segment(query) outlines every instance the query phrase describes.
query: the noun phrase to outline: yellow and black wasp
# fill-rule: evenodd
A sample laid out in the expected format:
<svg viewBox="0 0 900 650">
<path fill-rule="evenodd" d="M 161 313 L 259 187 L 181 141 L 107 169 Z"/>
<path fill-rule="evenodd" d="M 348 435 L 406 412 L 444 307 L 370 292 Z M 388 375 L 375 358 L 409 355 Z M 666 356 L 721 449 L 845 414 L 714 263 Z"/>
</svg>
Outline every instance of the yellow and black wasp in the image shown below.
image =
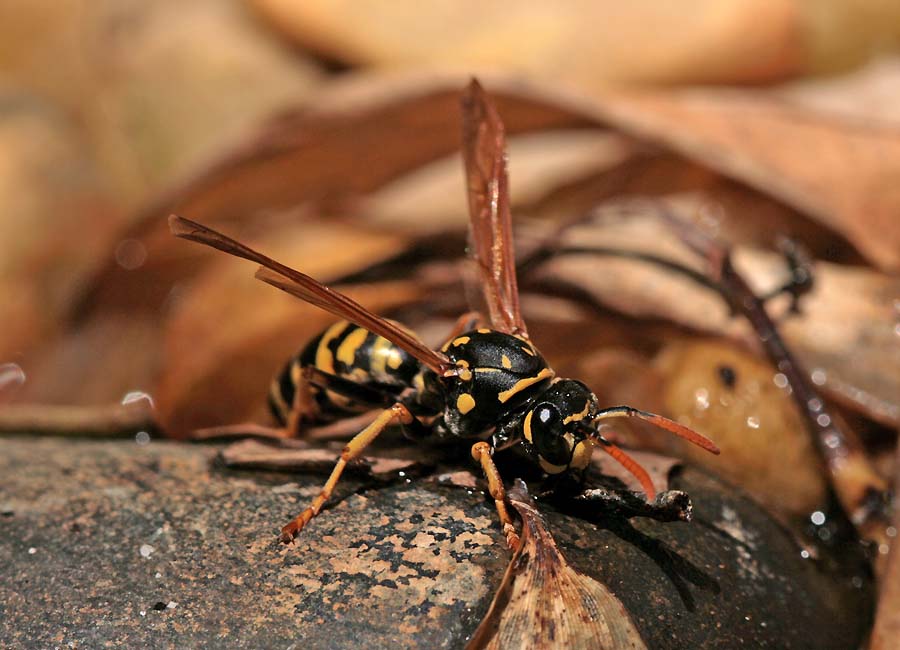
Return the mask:
<svg viewBox="0 0 900 650">
<path fill-rule="evenodd" d="M 471 453 L 485 475 L 509 546 L 514 549 L 520 542 L 507 508 L 504 484 L 492 455 L 516 450 L 547 475 L 582 475 L 596 447 L 609 453 L 638 479 L 651 502 L 656 492 L 645 469 L 600 434 L 598 426 L 603 418 L 639 417 L 717 454 L 718 450 L 710 440 L 675 421 L 627 406 L 600 408 L 597 398 L 583 382 L 558 377 L 531 341 L 520 312 L 512 239 L 504 128 L 497 111 L 475 79 L 463 94 L 463 148 L 471 221 L 471 249 L 478 268 L 489 315 L 489 327 L 465 315 L 440 350 L 431 350 L 404 326 L 375 315 L 346 296 L 218 232 L 178 216 L 169 217 L 173 234 L 261 264 L 255 277 L 342 318 L 306 346 L 273 382 L 269 401 L 285 435 L 295 435 L 302 423 L 322 423 L 380 408 L 368 424 L 347 443 L 325 485 L 309 507 L 282 529 L 281 540 L 289 543 L 321 509 L 331 495 L 346 466 L 388 427 L 399 424 L 411 439 L 433 434 L 472 442 Z"/>
</svg>

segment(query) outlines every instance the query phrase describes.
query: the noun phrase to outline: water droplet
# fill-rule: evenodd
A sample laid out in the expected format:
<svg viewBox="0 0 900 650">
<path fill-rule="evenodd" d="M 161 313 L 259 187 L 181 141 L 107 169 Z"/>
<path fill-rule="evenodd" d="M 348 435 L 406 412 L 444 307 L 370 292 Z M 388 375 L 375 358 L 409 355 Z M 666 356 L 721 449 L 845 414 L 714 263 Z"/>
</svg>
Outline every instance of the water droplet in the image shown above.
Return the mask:
<svg viewBox="0 0 900 650">
<path fill-rule="evenodd" d="M 145 431 L 140 431 L 135 434 L 135 442 L 139 445 L 143 446 L 149 444 L 151 437 L 149 433 Z"/>
<path fill-rule="evenodd" d="M 773 378 L 773 381 L 777 387 L 782 388 L 786 388 L 788 385 L 788 380 L 785 374 L 781 373 L 776 373 Z"/>
<path fill-rule="evenodd" d="M 760 422 L 758 418 L 754 416 L 751 416 L 747 418 L 746 422 L 749 427 L 753 429 L 758 429 L 760 426 Z"/>
<path fill-rule="evenodd" d="M 892 538 L 896 536 L 897 534 L 897 530 L 894 526 L 890 526 L 885 531 L 887 536 Z"/>
<path fill-rule="evenodd" d="M 705 410 L 709 408 L 709 394 L 707 389 L 703 388 L 698 388 L 695 392 L 695 407 L 699 410 Z"/>
<path fill-rule="evenodd" d="M 820 526 L 824 524 L 826 518 L 823 512 L 819 511 L 816 511 L 811 514 L 810 519 L 814 525 Z"/>
<path fill-rule="evenodd" d="M 177 603 L 173 601 L 169 601 L 166 606 L 169 609 L 174 609 L 177 607 Z"/>
<path fill-rule="evenodd" d="M 857 576 L 853 576 L 851 580 L 851 583 L 853 587 L 858 589 L 862 587 L 863 586 L 863 582 L 861 578 Z"/>
<path fill-rule="evenodd" d="M 154 546 L 147 544 L 145 544 L 140 546 L 139 552 L 141 556 L 145 558 L 149 558 L 155 550 Z"/>
<path fill-rule="evenodd" d="M 32 555 L 36 554 L 37 550 L 35 547 L 29 547 L 27 553 L 28 551 L 28 554 Z"/>
<path fill-rule="evenodd" d="M 803 559 L 809 559 L 810 555 L 810 554 L 806 549 L 802 549 L 800 554 Z"/>
<path fill-rule="evenodd" d="M 878 553 L 882 555 L 886 555 L 889 551 L 890 548 L 888 544 L 880 544 L 878 547 Z"/>
<path fill-rule="evenodd" d="M 146 262 L 147 256 L 147 251 L 144 245 L 140 241 L 133 239 L 124 239 L 116 246 L 115 253 L 116 262 L 123 268 L 127 270 L 134 270 L 140 267 Z"/>
<path fill-rule="evenodd" d="M 831 417 L 827 414 L 823 413 L 818 416 L 816 420 L 819 426 L 824 427 L 828 427 L 831 423 Z"/>
<path fill-rule="evenodd" d="M 0 365 L 0 392 L 11 391 L 16 389 L 26 382 L 26 375 L 22 368 L 17 363 L 4 363 Z"/>
<path fill-rule="evenodd" d="M 810 411 L 817 412 L 823 409 L 823 405 L 822 401 L 818 398 L 813 398 L 808 401 L 808 407 Z"/>
<path fill-rule="evenodd" d="M 154 406 L 154 402 L 151 396 L 146 392 L 139 390 L 134 390 L 126 393 L 122 398 L 120 403 L 124 405 L 142 400 L 147 400 L 152 408 Z"/>
<path fill-rule="evenodd" d="M 825 384 L 827 379 L 827 375 L 825 371 L 820 368 L 815 368 L 811 373 L 811 378 L 814 384 L 821 386 Z"/>
<path fill-rule="evenodd" d="M 824 441 L 826 446 L 831 449 L 835 449 L 839 447 L 841 443 L 841 439 L 839 435 L 835 432 L 826 436 Z"/>
</svg>

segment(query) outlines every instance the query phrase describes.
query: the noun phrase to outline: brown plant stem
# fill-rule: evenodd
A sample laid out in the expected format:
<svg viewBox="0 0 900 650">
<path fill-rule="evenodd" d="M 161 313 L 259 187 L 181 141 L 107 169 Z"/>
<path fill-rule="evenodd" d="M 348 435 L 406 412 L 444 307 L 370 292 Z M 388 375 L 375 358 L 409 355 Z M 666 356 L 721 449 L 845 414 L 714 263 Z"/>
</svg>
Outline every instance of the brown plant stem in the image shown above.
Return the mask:
<svg viewBox="0 0 900 650">
<path fill-rule="evenodd" d="M 158 429 L 153 408 L 147 401 L 140 400 L 126 404 L 114 404 L 99 406 L 66 406 L 42 404 L 13 404 L 0 407 L 0 433 L 16 433 L 37 435 L 58 436 L 127 437 L 142 431 L 153 431 Z"/>
<path fill-rule="evenodd" d="M 885 506 L 888 500 L 886 483 L 874 470 L 856 438 L 837 414 L 832 412 L 812 384 L 807 371 L 797 360 L 782 338 L 775 324 L 766 311 L 763 300 L 757 297 L 741 274 L 734 268 L 728 246 L 662 209 L 661 215 L 686 245 L 706 261 L 711 278 L 719 287 L 721 293 L 735 313 L 740 313 L 749 321 L 770 361 L 787 380 L 792 395 L 807 423 L 815 444 L 827 467 L 831 485 L 838 500 L 862 538 L 877 543 L 880 555 L 886 551 L 888 542 Z"/>
</svg>

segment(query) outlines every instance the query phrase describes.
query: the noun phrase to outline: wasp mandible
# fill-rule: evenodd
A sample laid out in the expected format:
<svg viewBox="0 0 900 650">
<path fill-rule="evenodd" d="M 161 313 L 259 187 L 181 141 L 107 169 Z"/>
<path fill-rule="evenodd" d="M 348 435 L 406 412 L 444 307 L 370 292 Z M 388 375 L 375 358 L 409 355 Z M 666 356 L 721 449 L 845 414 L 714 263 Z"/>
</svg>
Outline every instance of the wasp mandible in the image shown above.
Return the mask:
<svg viewBox="0 0 900 650">
<path fill-rule="evenodd" d="M 375 315 L 346 296 L 208 227 L 174 215 L 168 220 L 173 234 L 261 264 L 255 277 L 343 319 L 314 339 L 287 365 L 270 390 L 270 404 L 285 433 L 294 435 L 303 423 L 322 423 L 381 407 L 381 412 L 345 445 L 328 480 L 309 506 L 281 530 L 281 541 L 290 543 L 327 502 L 348 463 L 355 459 L 388 427 L 399 424 L 410 439 L 431 434 L 471 442 L 471 455 L 484 472 L 509 548 L 517 548 L 519 539 L 508 510 L 504 483 L 493 459 L 495 453 L 516 450 L 547 475 L 572 475 L 580 479 L 596 447 L 611 455 L 639 480 L 650 502 L 656 496 L 648 473 L 636 461 L 599 433 L 600 420 L 615 417 L 638 417 L 717 454 L 715 443 L 695 431 L 665 417 L 626 406 L 602 408 L 593 392 L 581 381 L 557 377 L 530 339 L 520 311 L 513 247 L 504 128 L 495 107 L 477 81 L 473 79 L 462 96 L 463 129 L 462 138 L 470 217 L 470 252 L 478 268 L 490 326 L 479 323 L 477 317 L 463 316 L 441 350 L 433 350 L 402 325 Z"/>
</svg>

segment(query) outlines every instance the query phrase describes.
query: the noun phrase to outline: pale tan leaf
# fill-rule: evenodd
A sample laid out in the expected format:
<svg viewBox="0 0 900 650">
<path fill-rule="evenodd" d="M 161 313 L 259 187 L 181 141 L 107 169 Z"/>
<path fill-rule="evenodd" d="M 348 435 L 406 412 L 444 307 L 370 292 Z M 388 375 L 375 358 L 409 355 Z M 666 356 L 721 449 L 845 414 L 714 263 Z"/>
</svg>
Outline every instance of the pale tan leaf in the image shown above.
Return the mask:
<svg viewBox="0 0 900 650">
<path fill-rule="evenodd" d="M 523 483 L 519 481 L 509 493 L 510 501 L 522 519 L 521 545 L 512 558 L 489 610 L 467 646 L 467 650 L 519 648 L 526 650 L 549 650 L 555 648 L 605 650 L 646 650 L 646 645 L 623 605 L 604 585 L 571 567 L 560 551 Z"/>
</svg>

